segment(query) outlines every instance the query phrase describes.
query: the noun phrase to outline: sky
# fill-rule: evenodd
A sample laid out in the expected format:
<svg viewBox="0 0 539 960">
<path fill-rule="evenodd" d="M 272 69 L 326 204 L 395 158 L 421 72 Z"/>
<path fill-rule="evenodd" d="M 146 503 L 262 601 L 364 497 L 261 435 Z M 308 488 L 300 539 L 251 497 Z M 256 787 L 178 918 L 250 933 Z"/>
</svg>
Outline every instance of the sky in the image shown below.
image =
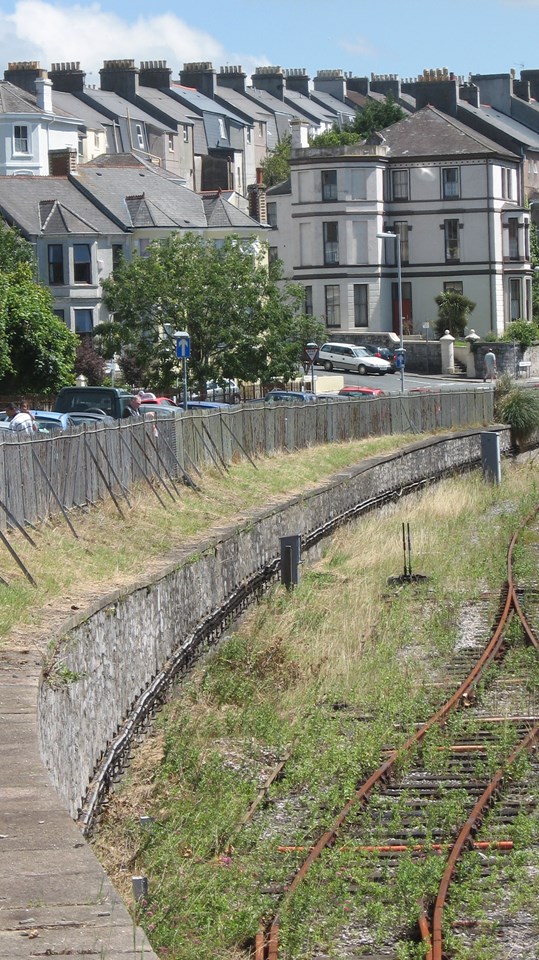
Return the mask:
<svg viewBox="0 0 539 960">
<path fill-rule="evenodd" d="M 0 0 L 0 79 L 10 61 L 36 60 L 45 70 L 54 62 L 79 61 L 88 85 L 99 85 L 99 70 L 106 59 L 165 60 L 176 78 L 185 61 L 210 61 L 216 70 L 225 65 L 241 66 L 249 76 L 257 66 L 278 65 L 284 68 L 305 68 L 312 79 L 318 70 L 339 69 L 358 77 L 392 73 L 404 79 L 417 77 L 426 69 L 445 68 L 466 80 L 470 73 L 502 73 L 539 68 L 539 0 L 455 0 L 444 4 L 431 0 L 255 0 L 206 0 L 202 3 L 173 4 L 170 0 L 83 0 L 78 3 L 50 0 Z"/>
</svg>

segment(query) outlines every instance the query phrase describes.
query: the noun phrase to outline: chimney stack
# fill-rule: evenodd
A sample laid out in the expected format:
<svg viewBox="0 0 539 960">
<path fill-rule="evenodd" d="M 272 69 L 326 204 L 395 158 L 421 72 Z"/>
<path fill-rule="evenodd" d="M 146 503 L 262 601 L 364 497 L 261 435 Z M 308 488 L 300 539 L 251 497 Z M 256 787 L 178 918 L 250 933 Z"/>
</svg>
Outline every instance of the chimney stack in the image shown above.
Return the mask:
<svg viewBox="0 0 539 960">
<path fill-rule="evenodd" d="M 318 92 L 324 93 L 330 95 L 341 102 L 344 102 L 346 95 L 346 78 L 342 70 L 337 69 L 335 70 L 319 70 L 314 79 L 314 89 Z"/>
<path fill-rule="evenodd" d="M 85 73 L 80 68 L 80 62 L 64 62 L 62 63 L 53 63 L 49 72 L 49 79 L 52 81 L 54 90 L 76 94 L 84 90 Z"/>
<path fill-rule="evenodd" d="M 304 68 L 293 68 L 285 71 L 285 75 L 286 89 L 303 95 L 309 98 L 309 84 L 310 78 Z"/>
<path fill-rule="evenodd" d="M 35 79 L 36 103 L 37 107 L 46 113 L 53 113 L 52 94 L 53 83 L 46 76 Z"/>
<path fill-rule="evenodd" d="M 124 59 L 122 60 L 110 60 L 104 61 L 103 68 L 100 69 L 100 86 L 101 90 L 114 92 L 119 96 L 131 102 L 134 102 L 138 93 L 138 83 L 139 71 L 134 64 L 134 60 L 130 59 Z"/>
<path fill-rule="evenodd" d="M 210 99 L 215 99 L 216 74 L 211 62 L 193 62 L 184 64 L 183 68 L 180 72 L 180 81 L 183 86 L 191 87 Z"/>
<path fill-rule="evenodd" d="M 291 150 L 309 148 L 309 143 L 308 135 L 309 129 L 309 123 L 306 121 L 298 119 L 293 119 L 290 121 L 291 133 Z"/>
<path fill-rule="evenodd" d="M 221 66 L 219 75 L 217 77 L 217 85 L 223 87 L 234 90 L 239 93 L 245 94 L 246 86 L 246 80 L 247 76 L 240 66 Z"/>
<path fill-rule="evenodd" d="M 266 66 L 262 67 L 257 67 L 252 77 L 253 87 L 259 90 L 264 91 L 281 101 L 285 100 L 284 99 L 285 79 L 283 69 L 279 66 Z"/>
<path fill-rule="evenodd" d="M 167 65 L 166 61 L 145 61 L 140 63 L 139 82 L 140 86 L 148 87 L 158 89 L 170 89 L 171 81 L 172 70 Z"/>
<path fill-rule="evenodd" d="M 47 71 L 41 67 L 38 61 L 26 61 L 24 62 L 12 62 L 8 63 L 8 69 L 4 71 L 4 80 L 9 82 L 31 94 L 36 95 L 36 79 L 47 79 Z"/>
</svg>

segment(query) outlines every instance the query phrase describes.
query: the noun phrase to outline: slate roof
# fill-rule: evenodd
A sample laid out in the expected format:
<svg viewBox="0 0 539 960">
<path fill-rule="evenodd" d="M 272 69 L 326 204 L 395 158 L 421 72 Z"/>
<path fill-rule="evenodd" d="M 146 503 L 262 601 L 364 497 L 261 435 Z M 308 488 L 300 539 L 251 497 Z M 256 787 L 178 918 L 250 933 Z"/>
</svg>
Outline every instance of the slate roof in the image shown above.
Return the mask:
<svg viewBox="0 0 539 960">
<path fill-rule="evenodd" d="M 388 156 L 394 159 L 402 157 L 445 157 L 469 155 L 487 155 L 491 154 L 509 159 L 519 159 L 516 155 L 484 136 L 472 130 L 461 122 L 442 113 L 432 106 L 428 106 L 382 130 L 381 134 L 389 150 Z"/>
<path fill-rule="evenodd" d="M 259 231 L 261 225 L 252 218 L 244 213 L 231 203 L 219 192 L 202 195 L 203 204 L 207 219 L 208 225 L 215 228 L 250 228 Z"/>
<path fill-rule="evenodd" d="M 13 176 L 1 176 L 0 181 L 0 212 L 8 222 L 17 224 L 27 238 L 36 238 L 40 236 L 58 236 L 71 234 L 94 235 L 100 234 L 117 235 L 122 232 L 115 223 L 80 193 L 68 179 L 63 177 Z"/>
<path fill-rule="evenodd" d="M 37 106 L 37 100 L 36 96 L 16 86 L 9 81 L 0 80 L 0 114 L 35 114 L 41 117 L 45 112 L 43 109 Z M 54 114 L 60 117 L 67 118 L 78 118 L 79 114 L 74 114 L 69 111 L 65 111 L 61 106 L 56 107 L 53 100 Z"/>
<path fill-rule="evenodd" d="M 335 120 L 335 113 L 326 106 L 321 104 L 317 101 L 297 91 L 286 89 L 284 95 L 284 102 L 298 113 L 311 122 L 317 125 L 324 124 L 328 124 L 332 125 Z"/>
<path fill-rule="evenodd" d="M 100 112 L 95 108 L 78 99 L 74 94 L 67 92 L 52 90 L 52 100 L 55 113 L 64 112 L 81 120 L 83 125 L 92 131 L 97 130 L 103 130 L 107 127 L 110 127 L 113 121 Z"/>
<path fill-rule="evenodd" d="M 246 122 L 240 117 L 224 106 L 193 88 L 184 86 L 177 83 L 172 83 L 170 89 L 174 93 L 180 98 L 182 102 L 196 112 L 200 117 L 205 113 L 215 114 L 225 117 L 242 126 Z"/>
<path fill-rule="evenodd" d="M 243 117 L 247 123 L 263 122 L 267 124 L 272 120 L 272 113 L 242 93 L 233 89 L 217 83 L 216 88 L 216 102 L 223 104 L 229 104 L 238 115 Z"/>
<path fill-rule="evenodd" d="M 487 105 L 474 106 L 464 101 L 459 101 L 458 110 L 464 121 L 467 113 L 471 119 L 476 118 L 483 120 L 494 126 L 502 132 L 534 150 L 539 150 L 539 133 L 526 126 L 520 122 L 506 115 Z"/>
<path fill-rule="evenodd" d="M 139 86 L 137 90 L 137 99 L 146 103 L 152 107 L 173 119 L 175 122 L 184 125 L 193 126 L 194 122 L 193 111 L 187 107 L 175 96 L 171 96 L 167 89 L 159 89 L 151 87 Z"/>
<path fill-rule="evenodd" d="M 93 163 L 78 166 L 78 172 L 72 179 L 87 196 L 93 197 L 101 209 L 125 229 L 129 230 L 142 226 L 183 229 L 206 228 L 206 219 L 202 199 L 175 179 L 164 176 L 143 164 L 125 166 Z"/>
<path fill-rule="evenodd" d="M 125 118 L 129 115 L 130 121 L 141 122 L 163 131 L 170 132 L 175 132 L 175 125 L 167 125 L 157 120 L 140 107 L 123 98 L 112 91 L 106 91 L 91 87 L 85 87 L 80 97 L 81 101 L 93 106 L 98 111 L 107 111 L 111 116 Z"/>
<path fill-rule="evenodd" d="M 329 94 L 323 91 L 314 90 L 310 91 L 310 99 L 325 107 L 334 117 L 337 121 L 338 118 L 347 119 L 351 122 L 354 120 L 357 113 L 357 109 Z"/>
</svg>

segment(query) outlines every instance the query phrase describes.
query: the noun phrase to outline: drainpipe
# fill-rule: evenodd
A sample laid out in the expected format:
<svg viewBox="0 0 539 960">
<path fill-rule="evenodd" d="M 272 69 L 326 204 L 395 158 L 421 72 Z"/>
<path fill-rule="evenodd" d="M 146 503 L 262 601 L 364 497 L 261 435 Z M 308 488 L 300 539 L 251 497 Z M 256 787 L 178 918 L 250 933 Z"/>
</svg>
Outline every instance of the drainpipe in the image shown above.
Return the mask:
<svg viewBox="0 0 539 960">
<path fill-rule="evenodd" d="M 492 238 L 493 218 L 492 195 L 492 164 L 487 160 L 487 194 L 488 198 L 487 205 L 488 229 L 487 233 L 488 237 L 489 280 L 490 321 L 490 326 L 491 332 L 496 332 L 493 327 L 494 321 L 494 288 L 495 278 L 492 272 Z M 502 282 L 506 281 L 504 276 Z"/>
</svg>

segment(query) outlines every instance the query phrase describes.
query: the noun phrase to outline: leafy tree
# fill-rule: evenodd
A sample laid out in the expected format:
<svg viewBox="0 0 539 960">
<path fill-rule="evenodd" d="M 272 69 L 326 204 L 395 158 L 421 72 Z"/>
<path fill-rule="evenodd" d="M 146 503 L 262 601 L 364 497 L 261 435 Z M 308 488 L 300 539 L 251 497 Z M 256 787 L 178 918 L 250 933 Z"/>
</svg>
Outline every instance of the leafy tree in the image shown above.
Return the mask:
<svg viewBox="0 0 539 960">
<path fill-rule="evenodd" d="M 475 308 L 476 304 L 468 298 L 454 290 L 448 290 L 433 298 L 438 306 L 437 333 L 439 337 L 444 335 L 447 329 L 453 337 L 463 337 L 469 315 Z"/>
<path fill-rule="evenodd" d="M 345 125 L 341 128 L 335 123 L 331 130 L 316 136 L 311 140 L 311 146 L 335 146 L 352 144 L 367 138 L 377 131 L 381 130 L 405 118 L 405 113 L 390 94 L 382 101 L 369 100 L 362 111 L 357 113 L 352 123 Z"/>
<path fill-rule="evenodd" d="M 264 246 L 254 237 L 247 240 L 232 236 L 224 240 L 222 247 L 194 233 L 176 234 L 150 246 L 146 257 L 136 257 L 129 263 L 125 262 L 103 283 L 104 301 L 115 318 L 98 329 L 105 355 L 128 354 L 137 361 L 140 382 L 167 390 L 176 383 L 178 375 L 174 331 L 187 329 L 191 339 L 191 354 L 188 369 L 191 385 L 202 392 L 207 381 L 235 378 L 245 381 L 288 379 L 296 373 L 305 341 L 314 335 L 315 321 L 302 315 L 303 290 L 289 284 L 281 290 L 279 266 L 272 264 L 268 271 Z M 318 323 L 318 336 L 323 327 Z"/>
<path fill-rule="evenodd" d="M 539 327 L 537 323 L 524 320 L 515 320 L 508 324 L 502 335 L 499 339 L 506 342 L 516 341 L 524 349 L 539 341 Z"/>
<path fill-rule="evenodd" d="M 261 164 L 264 182 L 267 187 L 283 182 L 288 178 L 290 171 L 291 136 L 286 136 L 266 157 Z"/>
<path fill-rule="evenodd" d="M 33 248 L 17 231 L 0 221 L 0 391 L 5 392 L 54 392 L 72 379 L 73 367 L 77 338 L 53 312 L 53 302 L 50 292 L 35 280 L 36 266 Z"/>
<path fill-rule="evenodd" d="M 77 375 L 82 374 L 86 377 L 90 386 L 94 386 L 101 385 L 105 379 L 106 367 L 106 360 L 97 352 L 90 339 L 85 337 L 81 339 L 77 346 L 74 370 Z"/>
<path fill-rule="evenodd" d="M 539 242 L 538 229 L 536 224 L 531 221 L 530 238 L 530 261 L 533 269 L 532 278 L 532 309 L 534 321 L 539 324 Z"/>
</svg>

